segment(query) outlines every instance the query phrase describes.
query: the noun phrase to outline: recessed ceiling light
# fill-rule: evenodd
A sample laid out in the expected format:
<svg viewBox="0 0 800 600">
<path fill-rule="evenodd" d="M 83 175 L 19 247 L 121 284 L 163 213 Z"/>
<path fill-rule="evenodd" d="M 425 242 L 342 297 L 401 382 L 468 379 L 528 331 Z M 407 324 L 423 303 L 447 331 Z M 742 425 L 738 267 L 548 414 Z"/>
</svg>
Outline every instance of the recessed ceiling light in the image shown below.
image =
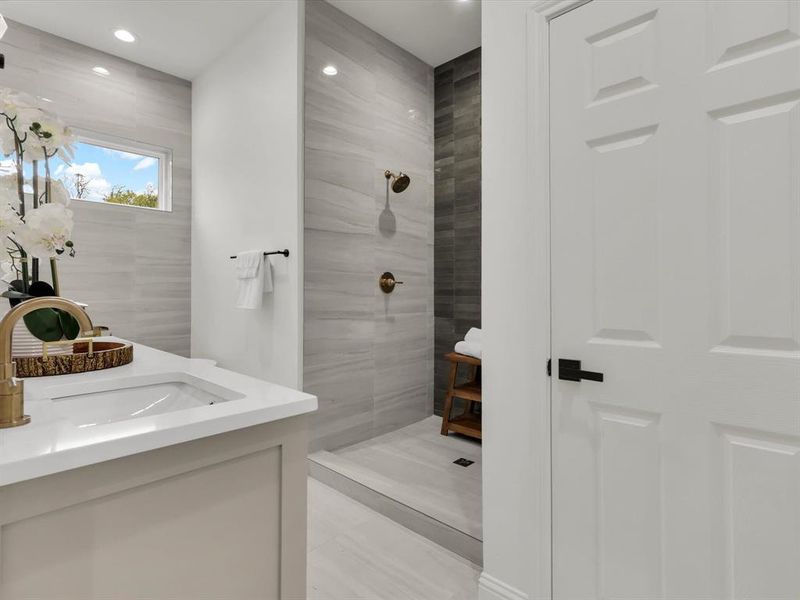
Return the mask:
<svg viewBox="0 0 800 600">
<path fill-rule="evenodd" d="M 52 99 L 45 97 L 41 97 L 41 96 L 37 98 L 42 102 L 51 103 L 54 101 Z"/>
<path fill-rule="evenodd" d="M 92 68 L 92 70 L 95 74 L 102 76 L 106 76 L 110 75 L 110 72 L 105 68 L 100 66 L 96 66 Z"/>
<path fill-rule="evenodd" d="M 136 41 L 136 36 L 129 31 L 124 29 L 118 29 L 114 31 L 115 37 L 119 40 L 124 42 L 131 43 Z"/>
<path fill-rule="evenodd" d="M 338 70 L 335 66 L 331 65 L 327 65 L 327 66 L 323 68 L 322 72 L 326 75 L 329 76 L 333 76 L 338 74 Z"/>
</svg>

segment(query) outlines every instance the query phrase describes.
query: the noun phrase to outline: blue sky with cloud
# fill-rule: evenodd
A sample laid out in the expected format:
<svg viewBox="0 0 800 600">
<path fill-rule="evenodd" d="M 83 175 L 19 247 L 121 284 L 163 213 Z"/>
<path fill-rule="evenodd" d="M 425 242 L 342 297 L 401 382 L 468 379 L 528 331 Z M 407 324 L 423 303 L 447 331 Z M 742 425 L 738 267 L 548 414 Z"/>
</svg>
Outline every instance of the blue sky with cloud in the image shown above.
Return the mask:
<svg viewBox="0 0 800 600">
<path fill-rule="evenodd" d="M 85 200 L 102 202 L 113 187 L 120 186 L 138 193 L 144 193 L 150 185 L 157 193 L 159 176 L 159 160 L 153 157 L 117 150 L 80 142 L 75 145 L 75 154 L 71 164 L 65 163 L 57 158 L 51 160 L 51 174 L 56 179 L 62 179 L 71 193 L 74 188 L 71 184 L 76 174 L 80 173 L 90 181 L 84 197 Z M 0 158 L 0 175 L 12 175 L 15 171 L 13 160 L 9 157 L 4 159 Z M 26 182 L 30 181 L 32 170 L 30 163 L 26 163 L 24 171 Z M 30 185 L 26 183 L 26 192 L 31 193 Z M 42 176 L 44 170 L 40 165 Z"/>
<path fill-rule="evenodd" d="M 113 187 L 119 186 L 141 193 L 151 186 L 157 189 L 158 183 L 158 158 L 92 145 L 82 142 L 75 145 L 75 153 L 71 164 L 65 164 L 59 160 L 52 167 L 53 177 L 64 180 L 69 190 L 71 181 L 78 172 L 90 180 L 86 200 L 101 201 Z"/>
</svg>

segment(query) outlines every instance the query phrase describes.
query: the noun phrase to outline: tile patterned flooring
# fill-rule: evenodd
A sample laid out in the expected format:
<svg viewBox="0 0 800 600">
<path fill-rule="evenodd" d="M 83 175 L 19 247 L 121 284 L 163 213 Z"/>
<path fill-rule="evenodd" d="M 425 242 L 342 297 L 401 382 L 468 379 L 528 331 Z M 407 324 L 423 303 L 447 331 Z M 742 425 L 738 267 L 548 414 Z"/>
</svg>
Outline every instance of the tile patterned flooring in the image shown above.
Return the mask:
<svg viewBox="0 0 800 600">
<path fill-rule="evenodd" d="M 477 441 L 452 434 L 447 437 L 440 435 L 441 417 L 432 416 L 406 427 L 339 450 L 312 454 L 311 459 L 363 485 L 435 519 L 478 540 L 482 540 L 481 465 L 481 445 Z M 452 464 L 458 458 L 466 458 L 475 462 L 467 468 Z"/>
<path fill-rule="evenodd" d="M 308 600 L 477 600 L 477 581 L 480 571 L 475 565 L 373 511 L 359 503 L 313 479 L 309 479 Z"/>
</svg>

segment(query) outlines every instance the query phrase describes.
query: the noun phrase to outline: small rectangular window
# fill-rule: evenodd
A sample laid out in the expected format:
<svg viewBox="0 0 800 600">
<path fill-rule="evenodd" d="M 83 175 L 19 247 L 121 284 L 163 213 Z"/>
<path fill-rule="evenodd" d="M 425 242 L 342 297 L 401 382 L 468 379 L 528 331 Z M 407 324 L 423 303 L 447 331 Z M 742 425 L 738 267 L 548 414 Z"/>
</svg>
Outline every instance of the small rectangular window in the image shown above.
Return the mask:
<svg viewBox="0 0 800 600">
<path fill-rule="evenodd" d="M 74 155 L 70 164 L 56 157 L 51 162 L 51 177 L 62 181 L 74 200 L 103 203 L 165 211 L 171 210 L 171 152 L 167 149 L 92 133 L 78 132 L 78 141 L 74 146 Z"/>
</svg>

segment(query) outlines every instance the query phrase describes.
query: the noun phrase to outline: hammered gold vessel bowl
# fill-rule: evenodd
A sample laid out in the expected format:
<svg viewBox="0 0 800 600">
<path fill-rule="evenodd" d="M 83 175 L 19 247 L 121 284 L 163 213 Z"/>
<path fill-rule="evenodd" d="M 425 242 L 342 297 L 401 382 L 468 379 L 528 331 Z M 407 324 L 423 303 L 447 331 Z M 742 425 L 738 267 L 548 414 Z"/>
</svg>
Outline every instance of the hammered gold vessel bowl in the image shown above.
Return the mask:
<svg viewBox="0 0 800 600">
<path fill-rule="evenodd" d="M 86 341 L 76 341 L 72 346 L 72 353 L 35 356 L 14 357 L 17 377 L 33 377 L 71 374 L 106 369 L 121 366 L 133 361 L 133 345 L 119 342 L 106 342 L 94 341 L 91 345 Z"/>
</svg>

